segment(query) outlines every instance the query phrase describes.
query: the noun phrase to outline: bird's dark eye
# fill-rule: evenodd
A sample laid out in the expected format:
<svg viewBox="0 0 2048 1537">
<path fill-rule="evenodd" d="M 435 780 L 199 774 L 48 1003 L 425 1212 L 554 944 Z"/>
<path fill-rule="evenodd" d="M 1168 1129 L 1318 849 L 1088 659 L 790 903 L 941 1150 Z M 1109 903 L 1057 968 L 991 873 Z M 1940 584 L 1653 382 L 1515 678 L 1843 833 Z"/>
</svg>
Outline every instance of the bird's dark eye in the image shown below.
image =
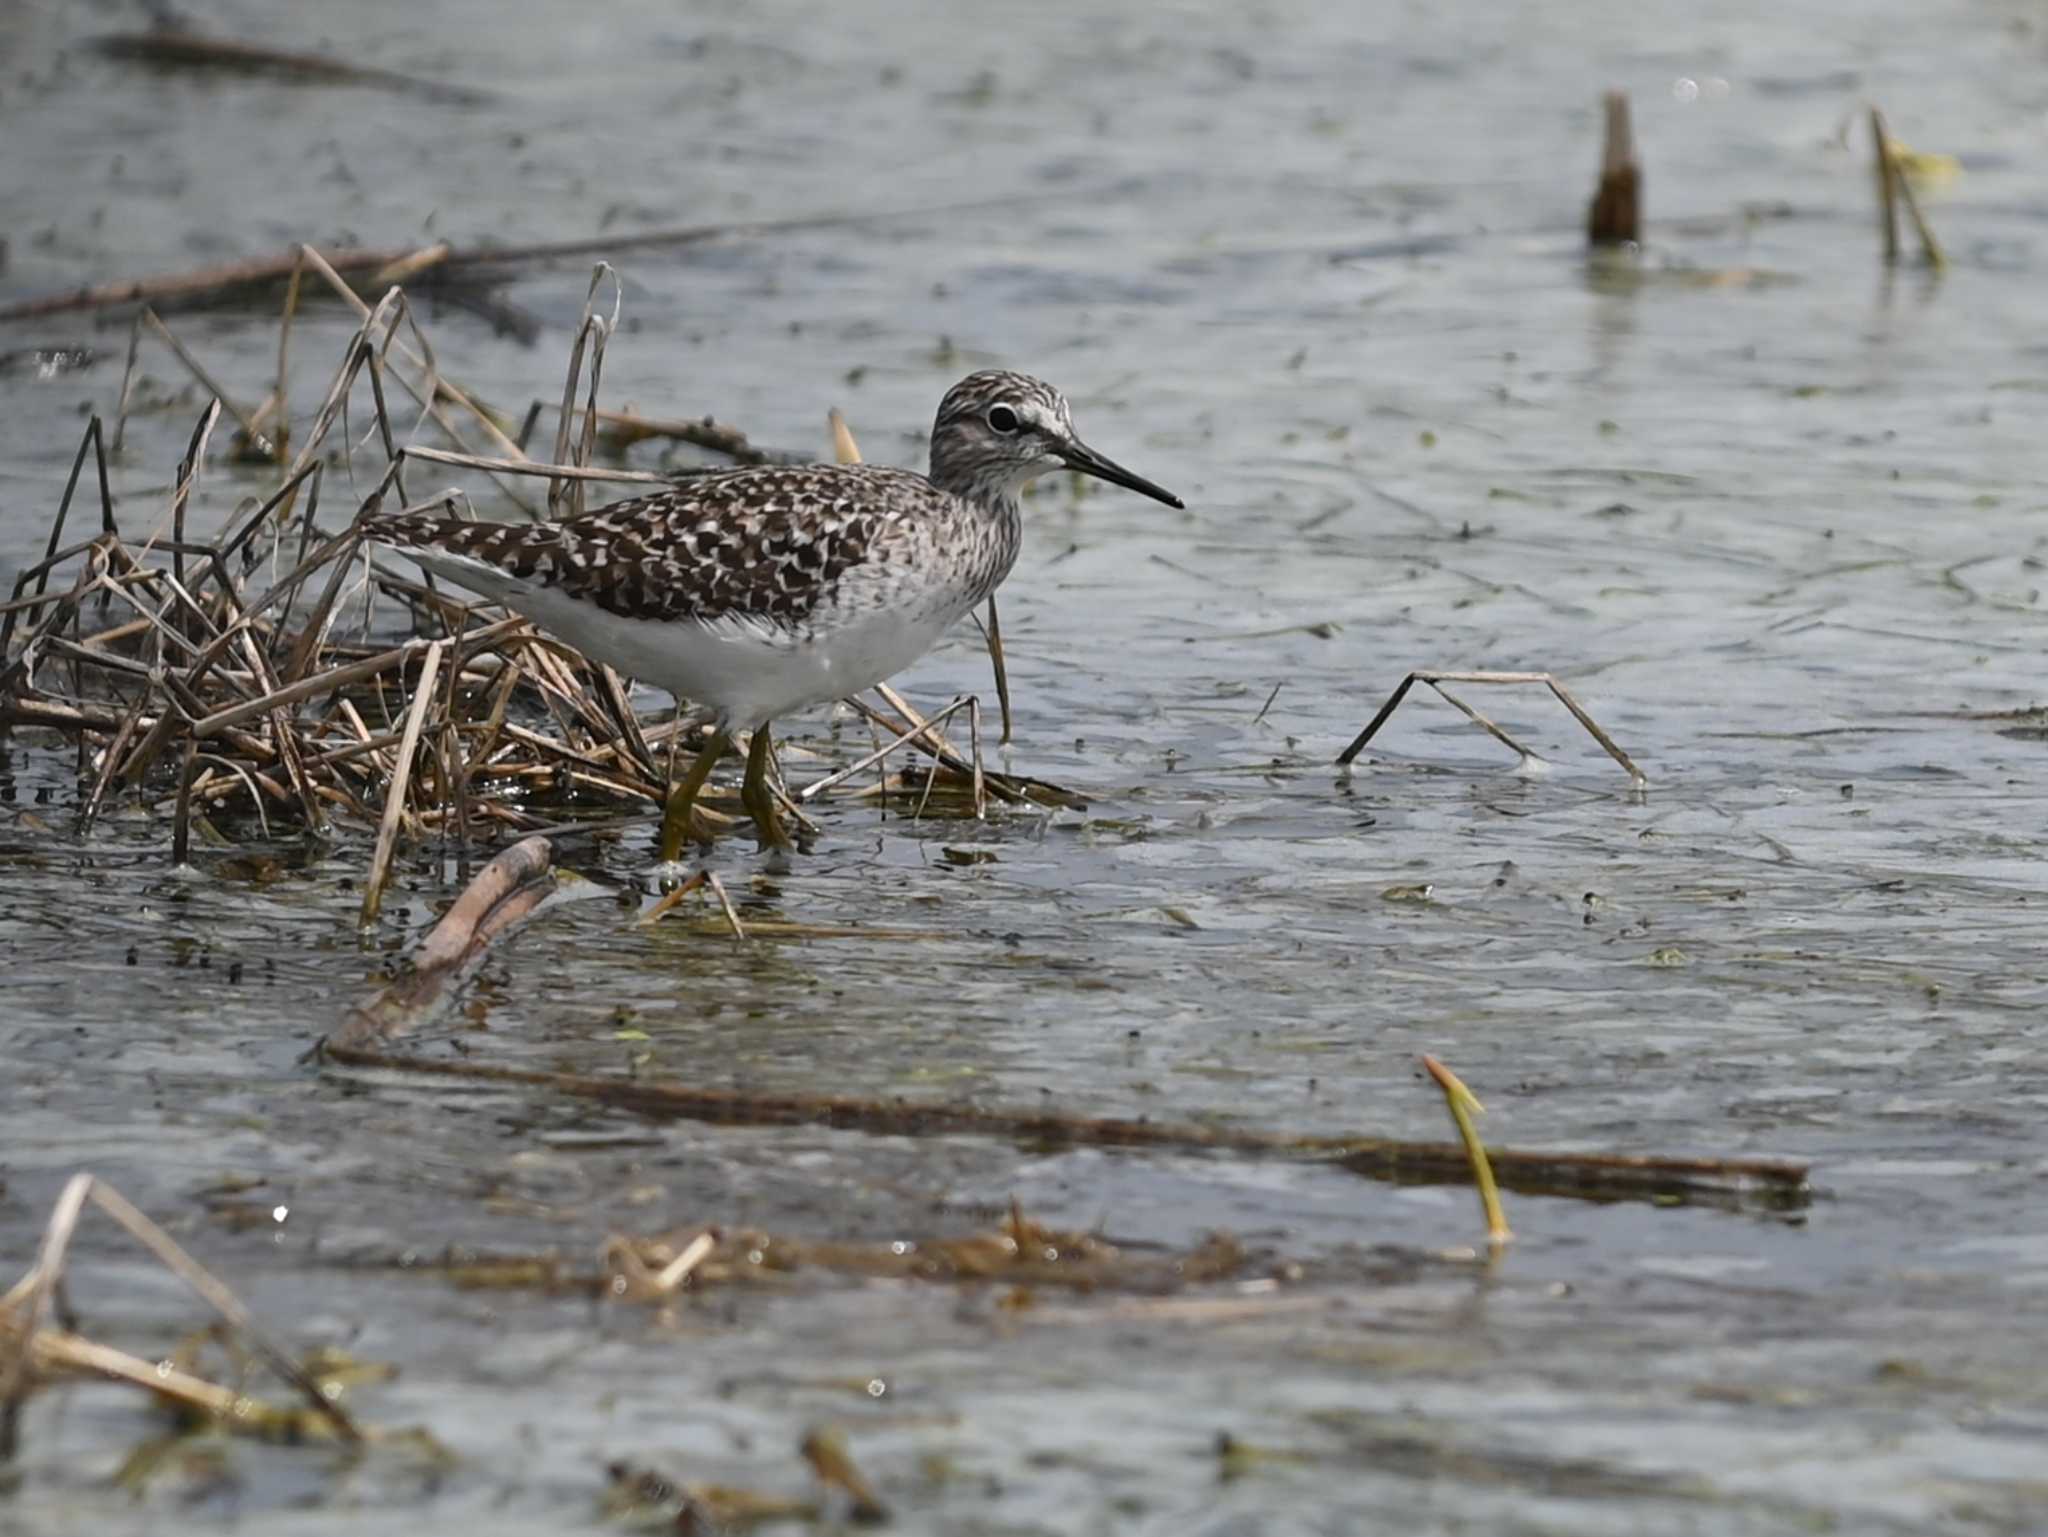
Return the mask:
<svg viewBox="0 0 2048 1537">
<path fill-rule="evenodd" d="M 1020 422 L 1017 412 L 1008 405 L 997 404 L 990 407 L 987 414 L 987 421 L 990 428 L 999 433 L 1010 434 L 1018 430 Z"/>
</svg>

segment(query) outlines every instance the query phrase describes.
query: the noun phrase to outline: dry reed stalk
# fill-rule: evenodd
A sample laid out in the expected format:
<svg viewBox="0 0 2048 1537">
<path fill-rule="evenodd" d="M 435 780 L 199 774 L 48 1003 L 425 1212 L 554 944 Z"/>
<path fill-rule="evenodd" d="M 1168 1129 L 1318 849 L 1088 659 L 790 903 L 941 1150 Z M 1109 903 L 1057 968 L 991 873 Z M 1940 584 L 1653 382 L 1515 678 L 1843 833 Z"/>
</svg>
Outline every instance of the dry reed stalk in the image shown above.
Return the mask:
<svg viewBox="0 0 2048 1537">
<path fill-rule="evenodd" d="M 900 718 L 891 717 L 858 698 L 843 701 L 869 721 L 890 732 L 911 734 L 910 746 L 919 753 L 936 753 L 948 771 L 971 782 L 974 767 L 946 745 L 934 746 L 926 739 L 924 718 L 885 683 L 875 691 L 901 713 Z M 984 770 L 987 791 L 1007 803 L 1086 809 L 1086 798 L 1060 786 L 1042 780 Z"/>
<path fill-rule="evenodd" d="M 531 460 L 508 460 L 410 445 L 402 451 L 404 457 L 455 467 L 475 469 L 497 474 L 543 477 L 562 482 L 595 482 L 672 487 L 675 483 L 673 477 L 654 472 L 581 464 L 547 463 Z"/>
<path fill-rule="evenodd" d="M 844 465 L 858 464 L 863 462 L 861 451 L 846 419 L 837 407 L 828 410 L 828 431 L 833 450 L 835 462 Z"/>
<path fill-rule="evenodd" d="M 725 919 L 735 940 L 744 941 L 747 935 L 721 879 L 715 872 L 706 872 L 706 880 L 717 899 Z"/>
<path fill-rule="evenodd" d="M 4 657 L 14 634 L 17 613 L 29 579 L 33 577 L 36 583 L 35 596 L 39 600 L 46 591 L 49 574 L 60 557 L 59 548 L 89 446 L 95 451 L 102 510 L 102 535 L 113 535 L 117 532 L 108 477 L 101 419 L 96 415 L 91 417 L 74 458 L 49 534 L 43 560 L 17 577 L 13 593 L 14 601 L 6 605 L 4 621 L 0 621 L 0 657 Z M 80 552 L 88 546 L 75 546 Z"/>
<path fill-rule="evenodd" d="M 849 1497 L 848 1519 L 856 1525 L 886 1524 L 891 1515 L 872 1486 L 854 1463 L 844 1432 L 836 1427 L 821 1427 L 806 1434 L 799 1449 L 822 1484 L 841 1491 Z"/>
<path fill-rule="evenodd" d="M 366 880 L 359 922 L 366 927 L 375 923 L 380 911 L 384 886 L 388 878 L 398 832 L 405 808 L 405 794 L 413 769 L 415 753 L 433 695 L 433 686 L 448 642 L 438 641 L 428 644 L 386 794 L 376 845 Z"/>
<path fill-rule="evenodd" d="M 931 752 L 933 769 L 938 768 L 943 754 L 932 751 L 931 743 L 944 740 L 933 735 L 934 728 L 970 705 L 973 696 L 961 696 L 929 721 L 921 718 L 872 752 L 850 765 L 832 772 L 795 792 L 797 802 L 807 802 L 879 764 L 900 749 L 918 742 Z M 977 761 L 972 771 L 978 776 L 981 770 Z"/>
<path fill-rule="evenodd" d="M 1880 224 L 1883 241 L 1883 261 L 1889 266 L 1899 263 L 1900 249 L 1897 208 L 1902 201 L 1912 221 L 1921 246 L 1923 265 L 1937 271 L 1947 267 L 1946 257 L 1920 207 L 1916 193 L 1900 161 L 1880 110 L 1873 105 L 1868 112 L 1873 145 L 1874 167 L 1879 192 Z"/>
<path fill-rule="evenodd" d="M 279 328 L 276 381 L 271 398 L 272 413 L 277 423 L 275 438 L 280 456 L 289 446 L 291 424 L 288 381 L 289 342 L 300 299 L 305 262 L 304 253 L 302 249 L 294 251 L 282 309 Z"/>
<path fill-rule="evenodd" d="M 568 364 L 553 459 L 587 470 L 594 455 L 597 432 L 597 398 L 606 346 L 617 325 L 623 302 L 623 289 L 612 266 L 600 260 L 593 271 Z M 551 479 L 547 506 L 551 517 L 576 516 L 585 506 L 581 480 Z M 590 353 L 590 370 L 582 432 L 575 446 L 574 459 L 570 457 L 574 399 L 582 368 L 586 343 Z M 596 313 L 597 291 L 608 276 L 613 286 L 613 306 L 608 320 Z"/>
<path fill-rule="evenodd" d="M 230 394 L 206 369 L 150 307 L 144 306 L 138 317 L 168 348 L 200 385 L 237 420 L 253 449 L 266 458 L 276 458 L 276 448 L 260 430 L 249 412 L 235 403 Z"/>
<path fill-rule="evenodd" d="M 401 288 L 391 288 L 374 308 L 361 300 L 320 253 L 311 246 L 301 246 L 306 261 L 359 316 L 365 341 L 378 330 L 381 318 L 387 346 L 426 375 L 430 389 L 417 386 L 401 373 L 399 382 L 460 450 L 469 451 L 468 443 L 440 405 L 441 396 L 468 412 L 504 456 L 520 461 L 526 457 L 517 444 L 504 434 L 492 417 L 471 395 L 441 375 Z M 398 337 L 391 318 L 385 316 L 386 307 L 403 305 L 405 319 L 420 347 L 416 350 Z M 509 488 L 505 488 L 516 504 L 532 513 Z"/>
</svg>

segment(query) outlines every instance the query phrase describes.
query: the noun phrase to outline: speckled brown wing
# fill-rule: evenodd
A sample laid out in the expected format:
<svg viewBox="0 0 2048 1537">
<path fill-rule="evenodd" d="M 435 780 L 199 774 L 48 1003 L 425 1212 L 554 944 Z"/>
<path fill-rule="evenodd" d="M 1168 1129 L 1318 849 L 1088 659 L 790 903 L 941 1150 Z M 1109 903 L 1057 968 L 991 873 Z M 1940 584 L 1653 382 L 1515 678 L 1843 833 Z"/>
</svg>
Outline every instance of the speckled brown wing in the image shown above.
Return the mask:
<svg viewBox="0 0 2048 1537">
<path fill-rule="evenodd" d="M 629 619 L 716 621 L 738 618 L 785 627 L 803 626 L 855 568 L 896 563 L 916 542 L 921 516 L 938 516 L 944 499 L 920 476 L 873 466 L 821 466 L 798 469 L 750 469 L 696 478 L 671 491 L 621 502 L 553 525 L 472 522 L 439 515 L 374 516 L 363 521 L 364 534 L 393 546 L 454 557 L 518 586 L 555 589 Z"/>
</svg>

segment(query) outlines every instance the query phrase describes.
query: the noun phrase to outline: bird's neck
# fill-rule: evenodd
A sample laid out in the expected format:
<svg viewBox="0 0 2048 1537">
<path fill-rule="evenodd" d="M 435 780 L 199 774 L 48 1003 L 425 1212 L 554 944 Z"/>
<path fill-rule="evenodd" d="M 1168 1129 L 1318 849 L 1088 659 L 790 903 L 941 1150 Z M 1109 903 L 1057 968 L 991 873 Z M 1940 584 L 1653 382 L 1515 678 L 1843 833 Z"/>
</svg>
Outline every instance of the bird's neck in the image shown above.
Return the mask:
<svg viewBox="0 0 2048 1537">
<path fill-rule="evenodd" d="M 1017 484 L 991 477 L 943 480 L 935 473 L 932 482 L 949 495 L 955 509 L 955 527 L 962 536 L 957 544 L 964 559 L 954 570 L 962 607 L 976 606 L 994 592 L 1007 576 L 1021 549 L 1022 520 Z"/>
<path fill-rule="evenodd" d="M 977 453 L 970 447 L 934 442 L 929 478 L 933 484 L 994 521 L 1015 521 L 1019 515 L 1019 493 L 1033 479 L 1058 466 L 1052 458 L 1025 459 Z"/>
</svg>

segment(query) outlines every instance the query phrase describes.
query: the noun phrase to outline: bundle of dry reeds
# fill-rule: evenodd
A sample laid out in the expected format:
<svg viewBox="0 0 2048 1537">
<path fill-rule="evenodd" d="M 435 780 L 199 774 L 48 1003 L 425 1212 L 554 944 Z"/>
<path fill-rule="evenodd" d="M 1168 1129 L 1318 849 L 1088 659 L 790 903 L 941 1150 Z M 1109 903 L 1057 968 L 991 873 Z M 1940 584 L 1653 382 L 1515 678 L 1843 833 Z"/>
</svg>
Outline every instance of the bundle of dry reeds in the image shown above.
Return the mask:
<svg viewBox="0 0 2048 1537">
<path fill-rule="evenodd" d="M 118 521 L 106 463 L 125 423 L 130 383 L 111 439 L 97 416 L 86 428 L 40 558 L 21 572 L 0 612 L 0 725 L 54 730 L 75 743 L 82 785 L 81 831 L 122 793 L 173 813 L 172 858 L 188 859 L 194 836 L 227 838 L 226 826 L 321 831 L 336 817 L 379 829 L 363 903 L 372 919 L 399 841 L 441 836 L 464 848 L 568 821 L 645 815 L 660 804 L 684 721 L 641 719 L 622 680 L 513 619 L 480 614 L 408 571 L 372 560 L 352 532 L 356 519 L 385 505 L 463 507 L 467 492 L 443 485 L 415 501 L 421 475 L 471 469 L 492 477 L 510 506 L 536 518 L 579 512 L 590 481 L 667 484 L 671 477 L 596 463 L 605 437 L 671 436 L 748 463 L 766 456 L 716 421 L 659 422 L 598 408 L 604 348 L 618 318 L 595 305 L 610 268 L 599 265 L 572 350 L 550 462 L 529 458 L 525 445 L 543 408 L 537 402 L 516 439 L 499 416 L 442 373 L 400 285 L 368 303 L 312 248 L 303 248 L 283 315 L 277 382 L 260 406 L 243 409 L 152 311 L 139 312 L 134 336 L 161 338 L 213 396 L 191 435 L 169 502 L 147 530 Z M 983 797 L 1071 804 L 1057 788 L 985 773 L 898 695 L 882 690 L 885 707 L 855 705 L 891 740 L 851 769 L 827 775 L 793 796 L 897 794 L 913 809 L 980 810 Z M 284 365 L 302 272 L 313 271 L 354 307 L 359 321 L 321 403 L 301 432 L 289 413 Z M 276 488 L 230 513 L 209 538 L 194 531 L 209 450 L 224 415 L 238 423 L 241 454 L 278 465 Z M 372 487 L 342 518 L 322 521 L 322 493 L 334 469 Z M 901 773 L 856 787 L 854 778 L 905 744 L 931 758 L 927 775 Z M 90 456 L 100 493 L 98 530 L 80 539 L 73 511 Z M 391 639 L 392 600 L 409 610 L 410 638 Z M 519 492 L 536 477 L 548 485 L 544 508 Z M 364 408 L 368 428 L 347 431 L 352 407 Z M 401 391 L 415 409 L 404 421 L 392 402 Z"/>
</svg>

